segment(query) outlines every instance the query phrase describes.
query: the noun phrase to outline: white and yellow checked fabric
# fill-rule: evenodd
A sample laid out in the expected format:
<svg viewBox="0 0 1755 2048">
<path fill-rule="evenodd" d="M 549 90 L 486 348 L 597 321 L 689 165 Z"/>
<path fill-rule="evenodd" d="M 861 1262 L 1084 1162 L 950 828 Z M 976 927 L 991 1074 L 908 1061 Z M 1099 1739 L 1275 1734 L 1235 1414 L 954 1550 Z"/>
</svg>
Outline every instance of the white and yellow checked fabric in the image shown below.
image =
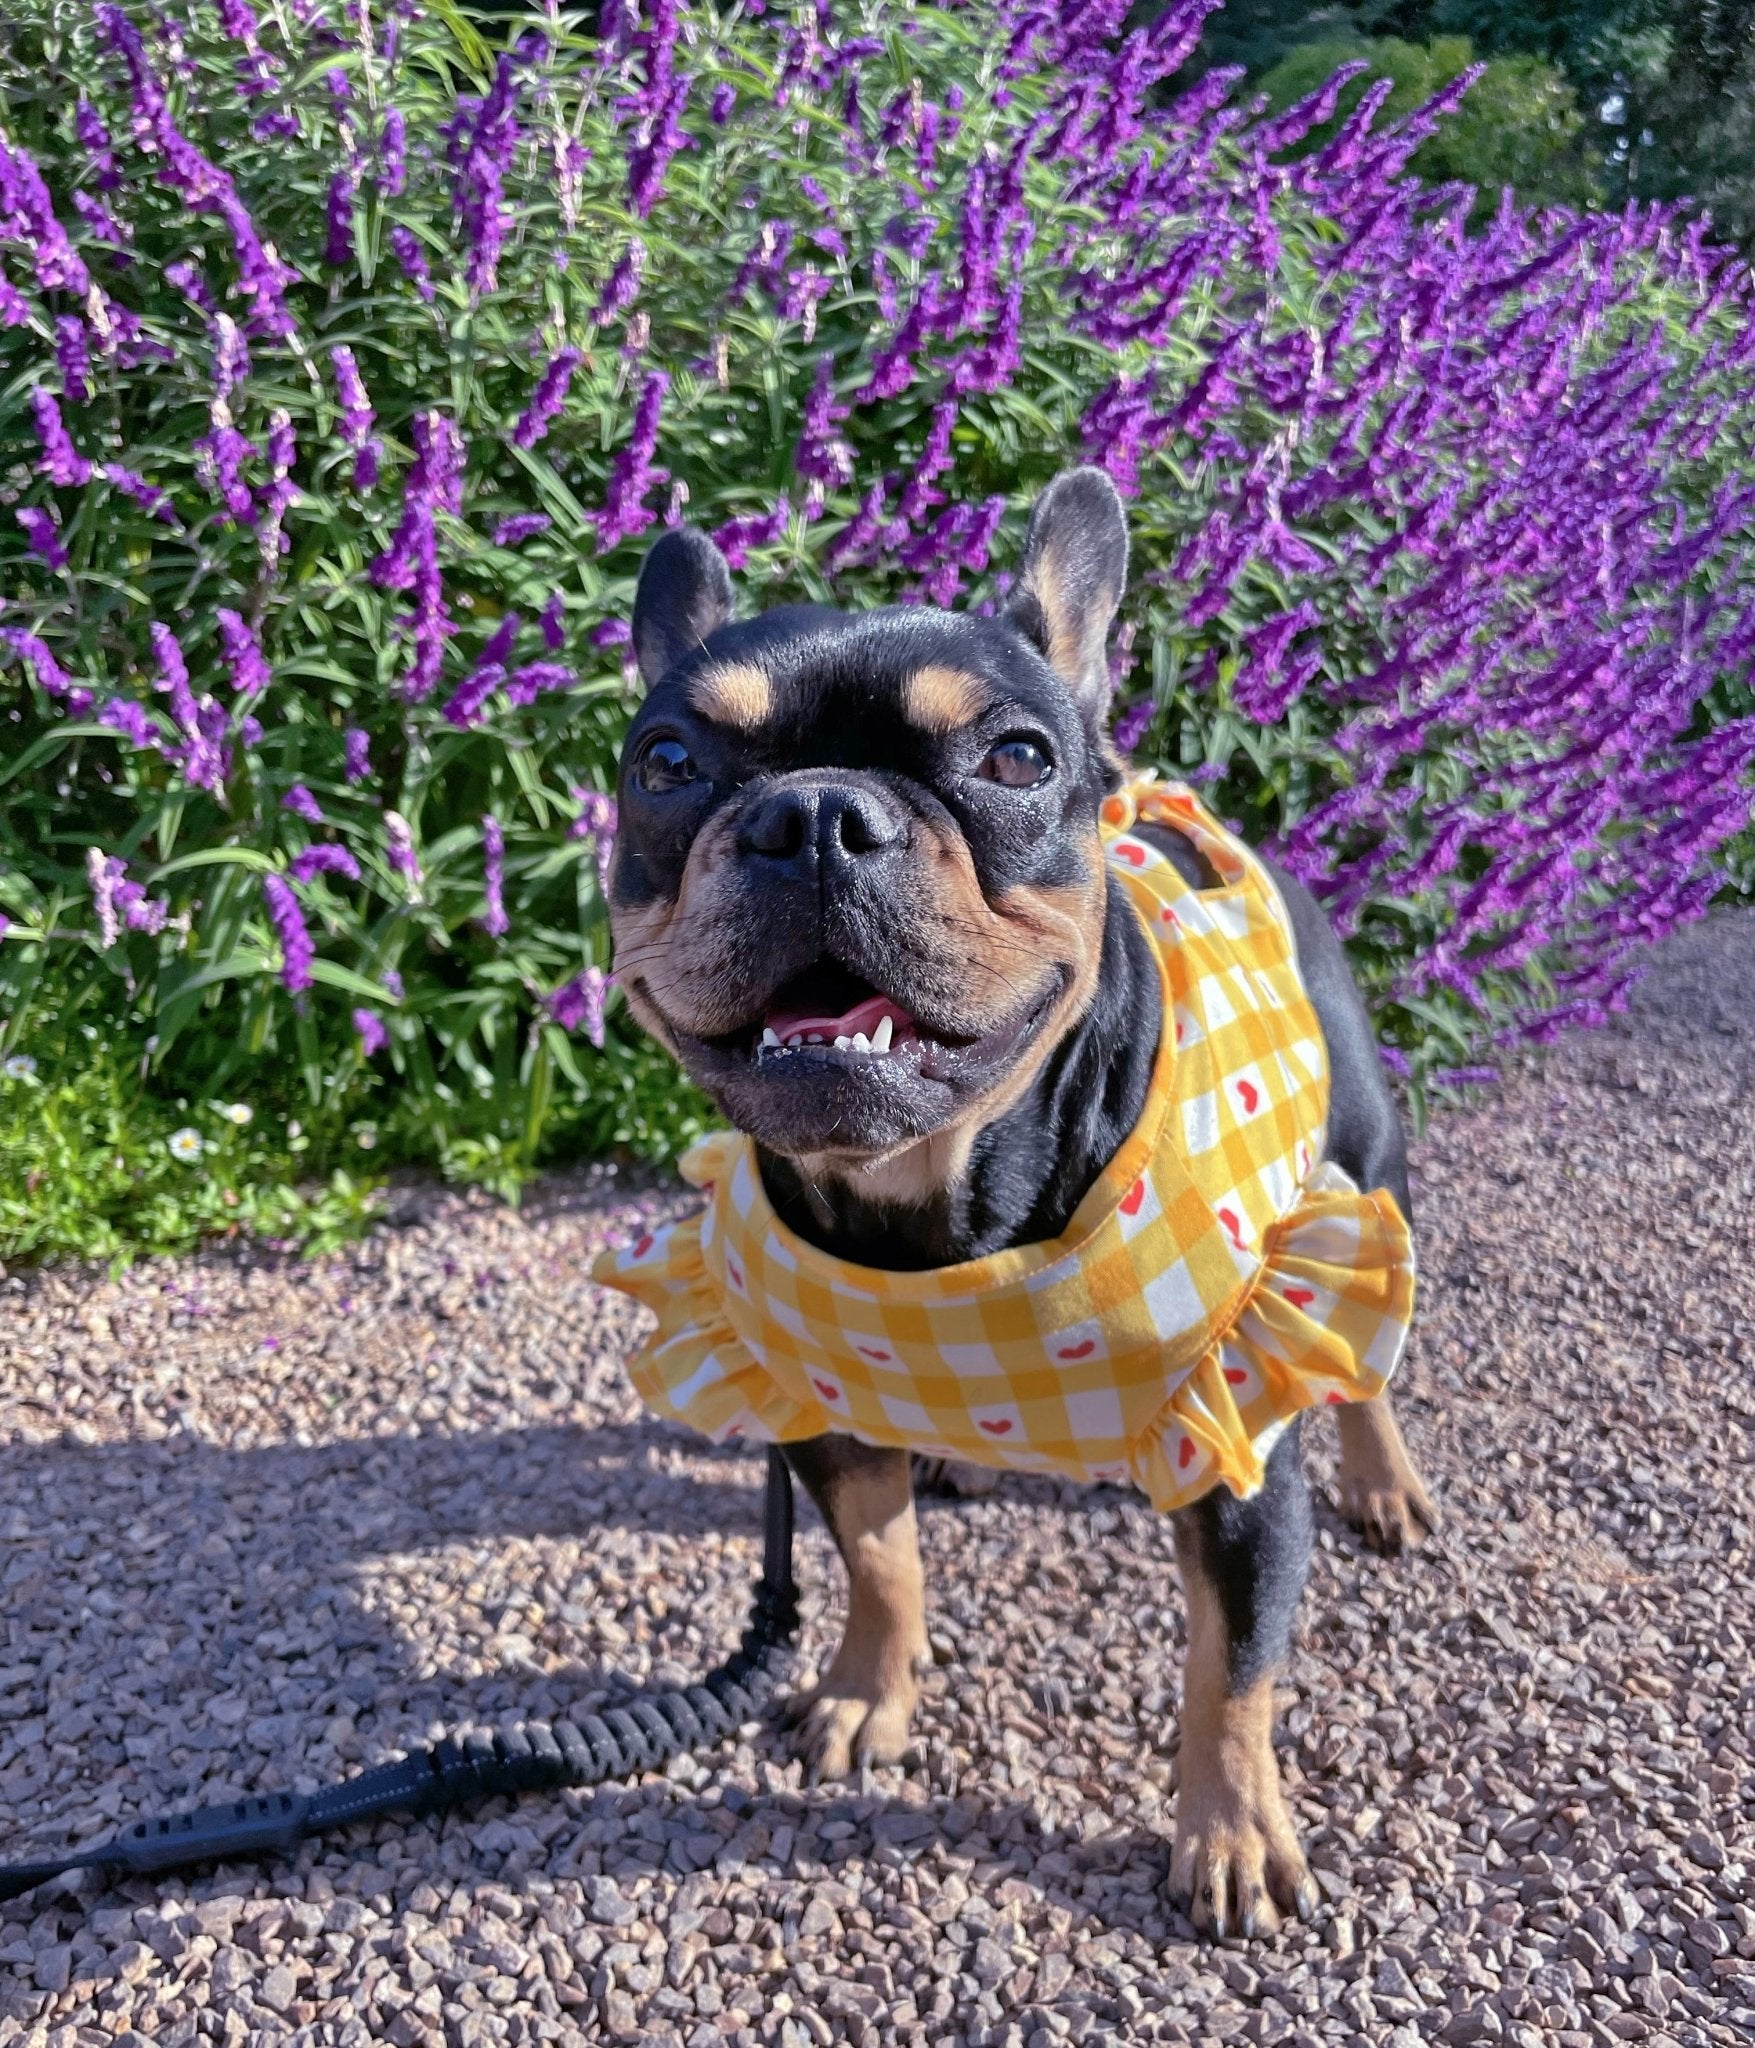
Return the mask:
<svg viewBox="0 0 1755 2048">
<path fill-rule="evenodd" d="M 1298 976 L 1285 911 L 1266 869 L 1184 789 L 1144 779 L 1104 805 L 1106 850 L 1156 940 L 1164 981 L 1164 1029 L 1143 1117 L 1058 1238 L 935 1271 L 895 1273 L 843 1263 L 796 1237 L 773 1214 L 748 1137 L 720 1132 L 692 1147 L 680 1170 L 709 1197 L 701 1212 L 600 1256 L 595 1276 L 650 1305 L 659 1322 L 628 1368 L 648 1406 L 716 1439 L 794 1441 L 834 1429 L 876 1443 L 1090 1480 L 1133 1478 L 1160 1509 L 1180 1508 L 1221 1482 L 1242 1496 L 1259 1486 L 1266 1452 L 1293 1413 L 1312 1405 L 1369 1399 L 1386 1385 L 1402 1355 L 1413 1307 L 1414 1263 L 1409 1229 L 1388 1192 L 1363 1193 L 1322 1157 L 1329 1080 L 1320 1029 Z M 1221 885 L 1196 891 L 1130 828 L 1140 818 L 1179 831 L 1207 856 Z"/>
</svg>

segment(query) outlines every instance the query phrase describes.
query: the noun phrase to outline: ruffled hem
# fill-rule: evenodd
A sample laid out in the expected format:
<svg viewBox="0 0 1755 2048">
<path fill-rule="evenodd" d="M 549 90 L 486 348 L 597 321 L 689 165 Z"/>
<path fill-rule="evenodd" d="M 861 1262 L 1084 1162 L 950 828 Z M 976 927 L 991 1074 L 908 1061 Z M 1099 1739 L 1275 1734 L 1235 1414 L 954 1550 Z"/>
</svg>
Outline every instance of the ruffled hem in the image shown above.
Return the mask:
<svg viewBox="0 0 1755 2048">
<path fill-rule="evenodd" d="M 1234 1322 L 1198 1361 L 1131 1449 L 1129 1469 L 1155 1508 L 1168 1512 L 1187 1506 L 1221 1483 L 1241 1499 L 1259 1490 L 1270 1450 L 1293 1417 L 1307 1408 L 1366 1401 L 1382 1393 L 1402 1360 L 1412 1316 L 1416 1266 L 1410 1229 L 1388 1192 L 1361 1193 L 1340 1169 L 1325 1163 L 1314 1170 L 1293 1209 L 1270 1230 L 1261 1273 Z"/>
<path fill-rule="evenodd" d="M 593 1263 L 593 1279 L 633 1296 L 656 1314 L 659 1327 L 626 1362 L 629 1381 L 648 1409 L 723 1444 L 742 1440 L 788 1442 L 820 1434 L 831 1425 L 819 1407 L 790 1397 L 737 1333 L 725 1310 L 720 1289 L 708 1269 L 702 1241 L 705 1210 L 601 1253 Z M 678 1163 L 681 1176 L 710 1195 L 718 1178 L 732 1165 L 735 1133 L 713 1133 L 693 1146 Z"/>
<path fill-rule="evenodd" d="M 1369 1400 L 1384 1390 L 1401 1360 L 1412 1315 L 1416 1270 L 1410 1229 L 1386 1191 L 1363 1195 L 1340 1169 L 1324 1164 L 1313 1171 L 1292 1210 L 1268 1231 L 1263 1266 L 1226 1330 L 1177 1383 L 1141 1434 L 1080 1459 L 1014 1452 L 982 1442 L 972 1420 L 968 1441 L 946 1445 L 891 1438 L 894 1447 L 933 1450 L 1006 1469 L 1062 1472 L 1084 1480 L 1133 1478 L 1156 1508 L 1174 1512 L 1220 1485 L 1245 1498 L 1261 1487 L 1267 1455 L 1292 1418 L 1306 1408 Z M 792 1442 L 850 1425 L 808 1394 L 800 1399 L 754 1353 L 732 1323 L 703 1242 L 705 1211 L 599 1255 L 593 1277 L 636 1297 L 657 1315 L 658 1327 L 627 1363 L 631 1383 L 648 1408 L 721 1444 L 742 1441 Z M 734 1163 L 734 1136 L 715 1134 L 684 1157 L 683 1176 L 707 1191 Z"/>
</svg>

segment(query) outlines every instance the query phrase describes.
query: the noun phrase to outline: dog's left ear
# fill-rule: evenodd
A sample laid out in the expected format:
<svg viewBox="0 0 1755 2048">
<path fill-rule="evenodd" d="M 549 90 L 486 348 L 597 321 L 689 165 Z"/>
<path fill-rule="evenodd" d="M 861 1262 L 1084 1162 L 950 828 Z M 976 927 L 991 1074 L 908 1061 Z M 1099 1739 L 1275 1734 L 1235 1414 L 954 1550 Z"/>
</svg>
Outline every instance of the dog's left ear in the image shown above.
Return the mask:
<svg viewBox="0 0 1755 2048">
<path fill-rule="evenodd" d="M 648 690 L 732 616 L 733 594 L 728 565 L 714 542 L 697 528 L 685 526 L 667 531 L 648 552 L 638 580 L 631 624 L 634 655 Z"/>
<path fill-rule="evenodd" d="M 1006 615 L 1040 650 L 1089 718 L 1101 719 L 1110 688 L 1107 660 L 1107 636 L 1125 589 L 1128 549 L 1124 508 L 1114 484 L 1102 470 L 1086 467 L 1064 473 L 1050 484 L 1033 508 L 1015 590 L 1007 604 Z"/>
</svg>

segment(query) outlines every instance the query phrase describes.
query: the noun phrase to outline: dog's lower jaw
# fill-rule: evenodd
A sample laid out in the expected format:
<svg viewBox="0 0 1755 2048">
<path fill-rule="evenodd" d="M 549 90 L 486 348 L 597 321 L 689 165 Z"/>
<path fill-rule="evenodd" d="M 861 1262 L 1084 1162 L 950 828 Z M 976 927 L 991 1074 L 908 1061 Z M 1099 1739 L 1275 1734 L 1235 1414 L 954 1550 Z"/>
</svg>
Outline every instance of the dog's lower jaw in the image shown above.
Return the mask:
<svg viewBox="0 0 1755 2048">
<path fill-rule="evenodd" d="M 840 1649 L 817 1683 L 794 1697 L 786 1709 L 796 1749 L 813 1780 L 846 1776 L 856 1765 L 898 1762 L 905 1755 L 921 1677 L 930 1659 L 924 1617 L 924 1585 L 907 1454 L 897 1452 L 864 1457 L 853 1469 L 836 1472 L 821 1492 L 808 1469 L 800 1472 L 824 1511 L 849 1575 L 848 1610 Z"/>
</svg>

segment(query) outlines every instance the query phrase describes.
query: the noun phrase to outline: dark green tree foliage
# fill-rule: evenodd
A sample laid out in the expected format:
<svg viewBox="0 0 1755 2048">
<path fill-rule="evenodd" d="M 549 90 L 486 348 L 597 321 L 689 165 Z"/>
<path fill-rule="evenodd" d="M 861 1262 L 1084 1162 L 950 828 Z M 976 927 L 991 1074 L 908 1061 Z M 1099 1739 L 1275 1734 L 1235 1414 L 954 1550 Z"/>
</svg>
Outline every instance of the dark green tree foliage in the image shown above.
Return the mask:
<svg viewBox="0 0 1755 2048">
<path fill-rule="evenodd" d="M 1477 187 L 1476 219 L 1491 213 L 1508 185 L 1524 205 L 1589 207 L 1601 197 L 1599 178 L 1580 140 L 1586 125 L 1569 82 L 1555 67 L 1529 55 L 1490 59 L 1458 109 L 1413 157 L 1411 169 L 1431 183 L 1465 182 Z M 1260 80 L 1276 112 L 1286 109 L 1316 89 L 1345 64 L 1364 67 L 1340 98 L 1335 121 L 1314 132 L 1303 146 L 1306 151 L 1325 145 L 1376 79 L 1393 81 L 1384 114 L 1395 119 L 1411 112 L 1476 63 L 1475 51 L 1464 36 L 1441 36 L 1424 45 L 1397 38 L 1341 34 L 1297 45 Z"/>
<path fill-rule="evenodd" d="M 1435 51 L 1437 38 L 1466 37 L 1479 58 L 1532 60 L 1555 68 L 1571 86 L 1582 122 L 1573 148 L 1592 173 L 1607 204 L 1692 197 L 1709 209 L 1721 232 L 1747 246 L 1755 241 L 1755 0 L 1322 0 L 1232 0 L 1209 24 L 1194 68 L 1240 65 L 1260 81 L 1302 52 L 1339 43 L 1397 41 Z M 1544 150 L 1532 166 L 1513 144 L 1494 150 L 1491 119 L 1481 118 L 1474 139 L 1485 153 L 1473 164 L 1472 181 L 1487 187 L 1514 158 L 1523 178 L 1545 179 L 1555 164 Z M 1498 108 L 1500 126 L 1513 124 L 1532 77 L 1526 72 Z M 1379 68 L 1401 79 L 1396 59 L 1374 50 Z M 1540 200 L 1513 172 L 1522 198 Z"/>
</svg>

